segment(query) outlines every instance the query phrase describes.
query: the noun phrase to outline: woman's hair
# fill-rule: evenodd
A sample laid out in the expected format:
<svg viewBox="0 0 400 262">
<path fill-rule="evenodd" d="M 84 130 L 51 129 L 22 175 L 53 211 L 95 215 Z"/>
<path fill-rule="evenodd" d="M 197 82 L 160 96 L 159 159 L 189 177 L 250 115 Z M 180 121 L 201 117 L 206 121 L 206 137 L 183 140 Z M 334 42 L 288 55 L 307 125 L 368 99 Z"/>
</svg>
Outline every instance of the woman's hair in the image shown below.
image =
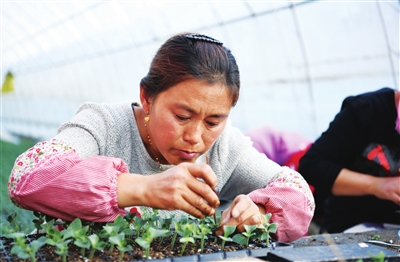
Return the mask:
<svg viewBox="0 0 400 262">
<path fill-rule="evenodd" d="M 221 42 L 205 35 L 187 33 L 171 36 L 158 50 L 152 61 L 148 74 L 141 80 L 140 85 L 147 96 L 155 99 L 158 94 L 181 82 L 191 79 L 203 80 L 210 84 L 220 83 L 228 87 L 230 91 L 232 99 L 232 107 L 236 104 L 239 96 L 240 82 L 239 70 L 235 59 L 230 50 L 223 46 Z"/>
</svg>

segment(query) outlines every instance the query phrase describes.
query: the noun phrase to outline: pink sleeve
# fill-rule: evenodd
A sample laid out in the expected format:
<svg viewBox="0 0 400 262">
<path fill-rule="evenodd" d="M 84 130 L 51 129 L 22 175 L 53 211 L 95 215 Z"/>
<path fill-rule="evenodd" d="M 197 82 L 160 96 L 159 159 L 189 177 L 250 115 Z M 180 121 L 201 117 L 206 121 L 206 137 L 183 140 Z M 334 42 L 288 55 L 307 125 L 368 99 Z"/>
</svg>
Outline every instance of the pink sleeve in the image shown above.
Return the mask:
<svg viewBox="0 0 400 262">
<path fill-rule="evenodd" d="M 302 176 L 295 171 L 285 167 L 282 172 L 277 175 L 269 182 L 266 188 L 256 190 L 250 193 L 249 196 L 255 204 L 261 204 L 265 206 L 267 213 L 272 213 L 271 222 L 278 222 L 278 230 L 276 234 L 279 241 L 286 242 L 290 242 L 306 235 L 308 231 L 308 228 L 314 213 L 315 205 L 311 191 L 308 185 Z"/>
<path fill-rule="evenodd" d="M 25 209 L 38 211 L 48 215 L 70 221 L 78 217 L 84 221 L 106 222 L 113 221 L 119 213 L 122 217 L 126 212 L 123 208 L 119 208 L 117 202 L 117 176 L 128 171 L 127 165 L 120 159 L 101 156 L 95 156 L 83 159 L 79 157 L 75 150 L 64 143 L 54 140 L 39 143 L 17 158 L 8 183 L 9 196 L 13 203 Z"/>
</svg>

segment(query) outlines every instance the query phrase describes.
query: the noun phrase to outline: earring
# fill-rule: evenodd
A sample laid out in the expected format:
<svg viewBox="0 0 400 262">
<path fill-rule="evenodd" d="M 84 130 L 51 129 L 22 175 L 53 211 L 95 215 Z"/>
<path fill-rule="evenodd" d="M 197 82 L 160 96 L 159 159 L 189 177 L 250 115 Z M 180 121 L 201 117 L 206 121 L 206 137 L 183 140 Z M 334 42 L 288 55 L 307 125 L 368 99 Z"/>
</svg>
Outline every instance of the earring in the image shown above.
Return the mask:
<svg viewBox="0 0 400 262">
<path fill-rule="evenodd" d="M 144 121 L 147 122 L 149 122 L 150 118 L 151 117 L 147 116 L 145 118 L 144 116 Z"/>
</svg>

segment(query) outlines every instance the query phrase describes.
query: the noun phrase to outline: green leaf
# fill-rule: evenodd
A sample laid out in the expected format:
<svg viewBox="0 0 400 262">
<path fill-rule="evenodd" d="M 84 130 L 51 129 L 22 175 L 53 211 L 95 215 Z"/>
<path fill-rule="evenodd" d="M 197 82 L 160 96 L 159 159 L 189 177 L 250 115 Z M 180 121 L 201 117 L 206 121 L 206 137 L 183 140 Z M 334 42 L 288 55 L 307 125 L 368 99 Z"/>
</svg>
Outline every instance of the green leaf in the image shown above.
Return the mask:
<svg viewBox="0 0 400 262">
<path fill-rule="evenodd" d="M 14 246 L 11 250 L 11 254 L 16 254 L 19 258 L 23 259 L 27 259 L 31 257 L 30 254 L 26 253 L 24 248 L 18 246 Z"/>
<path fill-rule="evenodd" d="M 169 233 L 169 230 L 156 229 L 152 227 L 150 227 L 149 230 L 150 235 L 154 238 L 153 239 L 158 237 L 165 236 Z"/>
<path fill-rule="evenodd" d="M 78 218 L 76 218 L 76 219 L 72 221 L 70 225 L 69 224 L 68 229 L 72 230 L 73 231 L 77 231 L 81 229 L 82 229 L 82 223 L 80 219 Z"/>
<path fill-rule="evenodd" d="M 35 254 L 46 242 L 47 238 L 44 236 L 43 236 L 36 240 L 33 240 L 30 244 L 31 247 Z"/>
<path fill-rule="evenodd" d="M 79 247 L 87 249 L 91 248 L 90 247 L 90 242 L 88 238 L 84 239 L 80 239 L 75 241 L 74 244 Z"/>
<path fill-rule="evenodd" d="M 269 225 L 268 230 L 270 233 L 276 233 L 277 231 L 278 225 L 277 223 L 273 223 Z"/>
<path fill-rule="evenodd" d="M 247 240 L 248 240 L 244 235 L 240 234 L 237 234 L 233 236 L 232 241 L 240 245 L 245 245 L 247 244 Z"/>
<path fill-rule="evenodd" d="M 194 243 L 195 242 L 193 237 L 183 237 L 181 238 L 180 239 L 181 244 L 182 243 L 186 243 L 189 242 Z"/>
<path fill-rule="evenodd" d="M 136 237 L 135 242 L 139 245 L 144 249 L 146 249 L 150 248 L 150 243 L 148 242 L 144 239 L 140 237 L 138 238 L 137 239 Z"/>
<path fill-rule="evenodd" d="M 229 236 L 233 233 L 235 232 L 236 228 L 236 226 L 232 225 L 225 225 L 224 227 L 223 225 L 224 233 L 224 237 L 228 237 Z"/>
<path fill-rule="evenodd" d="M 8 234 L 4 237 L 16 239 L 20 238 L 21 240 L 21 238 L 25 238 L 26 234 L 25 236 L 25 233 L 20 232 L 16 232 L 14 233 Z"/>
<path fill-rule="evenodd" d="M 117 246 L 117 247 L 119 251 L 124 252 L 133 250 L 132 246 L 128 245 L 123 247 Z"/>
<path fill-rule="evenodd" d="M 244 225 L 245 231 L 249 234 L 253 232 L 258 226 L 256 225 Z"/>
<path fill-rule="evenodd" d="M 228 237 L 226 237 L 219 235 L 221 236 L 217 236 L 220 238 L 225 241 L 232 241 L 232 238 Z"/>
</svg>

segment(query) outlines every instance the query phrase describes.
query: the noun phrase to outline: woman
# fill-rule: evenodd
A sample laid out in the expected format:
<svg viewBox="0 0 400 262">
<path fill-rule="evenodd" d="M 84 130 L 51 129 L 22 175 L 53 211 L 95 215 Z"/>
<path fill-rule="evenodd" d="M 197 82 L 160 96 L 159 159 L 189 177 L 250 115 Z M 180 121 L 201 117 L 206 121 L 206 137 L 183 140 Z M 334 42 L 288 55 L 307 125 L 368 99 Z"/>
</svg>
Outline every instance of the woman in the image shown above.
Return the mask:
<svg viewBox="0 0 400 262">
<path fill-rule="evenodd" d="M 219 204 L 218 191 L 221 199 L 232 200 L 232 205 L 223 212 L 220 225 L 237 225 L 239 231 L 243 231 L 245 224 L 251 225 L 262 223 L 260 214 L 272 213 L 271 221 L 279 223 L 277 238 L 281 241 L 291 241 L 305 235 L 314 210 L 313 197 L 304 179 L 296 172 L 272 162 L 253 148 L 249 139 L 243 136 L 240 131 L 228 124 L 229 112 L 238 100 L 240 83 L 239 72 L 235 59 L 229 50 L 219 41 L 204 35 L 186 33 L 173 36 L 164 43 L 156 53 L 147 76 L 140 83 L 140 105 L 135 103 L 107 104 L 85 103 L 70 121 L 62 125 L 54 139 L 38 144 L 17 158 L 9 183 L 9 194 L 13 202 L 23 208 L 34 210 L 65 220 L 71 220 L 78 217 L 84 220 L 102 222 L 113 221 L 118 214 L 124 215 L 126 206 L 143 206 L 172 211 L 183 211 L 200 218 L 214 214 Z"/>
<path fill-rule="evenodd" d="M 341 232 L 359 224 L 366 223 L 370 227 L 372 222 L 376 228 L 382 228 L 383 223 L 400 224 L 400 93 L 396 90 L 389 88 L 382 88 L 375 91 L 348 97 L 344 100 L 341 109 L 327 129 L 315 142 L 300 161 L 299 171 L 303 174 L 307 181 L 315 187 L 315 197 L 317 203 L 323 203 L 324 212 L 320 230 L 324 232 L 335 233 Z"/>
</svg>

